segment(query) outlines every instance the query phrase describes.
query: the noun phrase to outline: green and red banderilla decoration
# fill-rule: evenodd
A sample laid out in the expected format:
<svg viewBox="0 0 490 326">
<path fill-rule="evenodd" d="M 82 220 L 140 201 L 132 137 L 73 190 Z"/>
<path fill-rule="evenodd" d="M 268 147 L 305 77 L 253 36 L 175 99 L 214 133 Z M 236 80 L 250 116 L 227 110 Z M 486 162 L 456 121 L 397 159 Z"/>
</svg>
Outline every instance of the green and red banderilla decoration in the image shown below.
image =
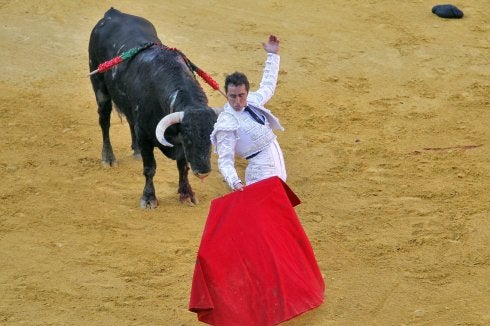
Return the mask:
<svg viewBox="0 0 490 326">
<path fill-rule="evenodd" d="M 152 42 L 150 43 L 146 43 L 141 47 L 133 48 L 129 50 L 124 52 L 120 55 L 116 57 L 102 63 L 97 66 L 99 67 L 88 75 L 93 75 L 97 73 L 102 73 L 108 70 L 122 62 L 131 58 L 138 54 L 140 52 L 154 45 L 160 45 Z M 198 67 L 193 63 L 179 50 L 175 48 L 170 48 L 164 45 L 159 44 L 164 48 L 170 50 L 175 51 L 180 54 L 189 68 L 193 73 L 198 75 L 209 85 L 215 90 L 219 91 L 222 95 L 226 97 L 226 95 L 221 91 L 218 83 L 209 75 L 204 71 Z"/>
<path fill-rule="evenodd" d="M 99 67 L 88 75 L 92 75 L 98 73 L 102 73 L 108 70 L 114 66 L 124 61 L 133 57 L 140 52 L 145 49 L 155 44 L 156 43 L 147 43 L 141 47 L 131 49 L 122 53 L 122 54 L 112 59 L 102 63 L 97 66 Z"/>
</svg>

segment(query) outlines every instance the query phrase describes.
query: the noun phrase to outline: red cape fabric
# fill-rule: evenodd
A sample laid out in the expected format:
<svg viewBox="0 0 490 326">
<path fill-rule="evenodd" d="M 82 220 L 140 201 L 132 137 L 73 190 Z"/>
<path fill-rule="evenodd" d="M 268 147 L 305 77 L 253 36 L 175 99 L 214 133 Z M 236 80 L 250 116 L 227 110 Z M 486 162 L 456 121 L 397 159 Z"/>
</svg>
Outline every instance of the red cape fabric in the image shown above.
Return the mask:
<svg viewBox="0 0 490 326">
<path fill-rule="evenodd" d="M 212 201 L 197 257 L 192 284 L 189 310 L 197 313 L 198 320 L 213 325 L 251 325 L 258 326 L 279 324 L 323 303 L 325 286 L 310 243 L 299 221 L 294 208 L 300 201 L 290 188 L 279 178 L 274 177 L 247 186 L 244 190 L 231 193 Z"/>
</svg>

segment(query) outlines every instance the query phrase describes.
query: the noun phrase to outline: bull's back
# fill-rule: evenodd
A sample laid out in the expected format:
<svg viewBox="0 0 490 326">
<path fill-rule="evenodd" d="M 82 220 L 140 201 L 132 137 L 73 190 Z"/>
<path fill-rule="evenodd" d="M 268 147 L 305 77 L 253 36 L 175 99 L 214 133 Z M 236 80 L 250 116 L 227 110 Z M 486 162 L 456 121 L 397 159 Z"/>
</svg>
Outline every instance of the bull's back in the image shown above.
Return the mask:
<svg viewBox="0 0 490 326">
<path fill-rule="evenodd" d="M 123 13 L 113 8 L 107 11 L 102 19 L 94 27 L 90 37 L 89 46 L 90 70 L 96 69 L 98 65 L 119 55 L 123 52 L 136 47 L 140 47 L 149 42 L 161 43 L 157 35 L 157 33 L 152 23 L 143 18 Z"/>
</svg>

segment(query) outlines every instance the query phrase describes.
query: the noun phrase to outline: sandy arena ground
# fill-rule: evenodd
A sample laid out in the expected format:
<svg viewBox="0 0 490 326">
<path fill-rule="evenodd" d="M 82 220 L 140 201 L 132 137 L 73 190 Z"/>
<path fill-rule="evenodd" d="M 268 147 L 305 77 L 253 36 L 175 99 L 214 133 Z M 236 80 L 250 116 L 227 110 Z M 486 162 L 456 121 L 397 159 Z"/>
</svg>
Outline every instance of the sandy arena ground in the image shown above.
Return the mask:
<svg viewBox="0 0 490 326">
<path fill-rule="evenodd" d="M 87 47 L 91 29 L 110 6 L 152 20 L 163 42 L 179 49 L 222 84 L 225 74 L 237 70 L 247 73 L 255 88 L 260 79 L 265 55 L 260 44 L 271 32 L 281 36 L 282 62 L 277 93 L 268 106 L 281 120 L 287 131 L 278 134 L 285 154 L 290 185 L 304 202 L 296 209 L 313 246 L 327 285 L 325 304 L 283 325 L 490 325 L 490 127 L 490 0 L 472 0 L 453 3 L 465 12 L 464 20 L 444 20 L 431 13 L 432 1 L 335 0 L 275 1 L 246 0 L 239 2 L 184 0 L 152 1 L 1 1 L 0 6 L 1 110 L 0 201 L 0 325 L 200 325 L 195 315 L 187 310 L 195 257 L 211 200 L 228 192 L 213 162 L 214 172 L 202 184 L 195 176 L 190 180 L 201 202 L 196 208 L 178 202 L 176 163 L 158 155 L 158 169 L 155 181 L 160 204 L 158 210 L 140 210 L 139 200 L 143 187 L 142 164 L 131 157 L 128 124 L 113 115 L 112 139 L 119 167 L 103 168 L 100 163 L 101 139 L 94 97 L 89 80 Z M 203 83 L 211 105 L 220 107 L 225 99 Z"/>
</svg>

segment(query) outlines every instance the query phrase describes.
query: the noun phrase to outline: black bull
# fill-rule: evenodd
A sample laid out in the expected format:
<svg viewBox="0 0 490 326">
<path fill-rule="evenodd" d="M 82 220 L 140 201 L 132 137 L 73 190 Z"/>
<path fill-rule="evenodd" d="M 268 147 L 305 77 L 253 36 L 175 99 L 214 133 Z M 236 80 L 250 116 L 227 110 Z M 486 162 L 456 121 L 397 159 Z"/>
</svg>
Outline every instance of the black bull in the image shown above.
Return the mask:
<svg viewBox="0 0 490 326">
<path fill-rule="evenodd" d="M 99 119 L 103 139 L 102 154 L 102 163 L 111 166 L 117 164 L 111 145 L 109 133 L 112 104 L 127 118 L 132 138 L 132 147 L 135 157 L 142 157 L 146 182 L 140 202 L 140 206 L 154 208 L 158 205 L 153 180 L 156 170 L 156 163 L 153 151 L 156 146 L 170 159 L 176 160 L 179 174 L 178 192 L 181 200 L 196 204 L 196 199 L 188 180 L 189 165 L 196 176 L 203 178 L 211 172 L 211 148 L 210 135 L 217 117 L 215 112 L 208 105 L 207 97 L 182 57 L 178 52 L 162 46 L 154 45 L 140 52 L 135 56 L 123 62 L 106 72 L 90 75 L 98 107 Z M 126 14 L 111 8 L 92 30 L 89 45 L 89 59 L 90 71 L 96 70 L 100 64 L 118 56 L 129 49 L 141 47 L 149 42 L 161 44 L 153 25 L 146 19 Z"/>
</svg>

